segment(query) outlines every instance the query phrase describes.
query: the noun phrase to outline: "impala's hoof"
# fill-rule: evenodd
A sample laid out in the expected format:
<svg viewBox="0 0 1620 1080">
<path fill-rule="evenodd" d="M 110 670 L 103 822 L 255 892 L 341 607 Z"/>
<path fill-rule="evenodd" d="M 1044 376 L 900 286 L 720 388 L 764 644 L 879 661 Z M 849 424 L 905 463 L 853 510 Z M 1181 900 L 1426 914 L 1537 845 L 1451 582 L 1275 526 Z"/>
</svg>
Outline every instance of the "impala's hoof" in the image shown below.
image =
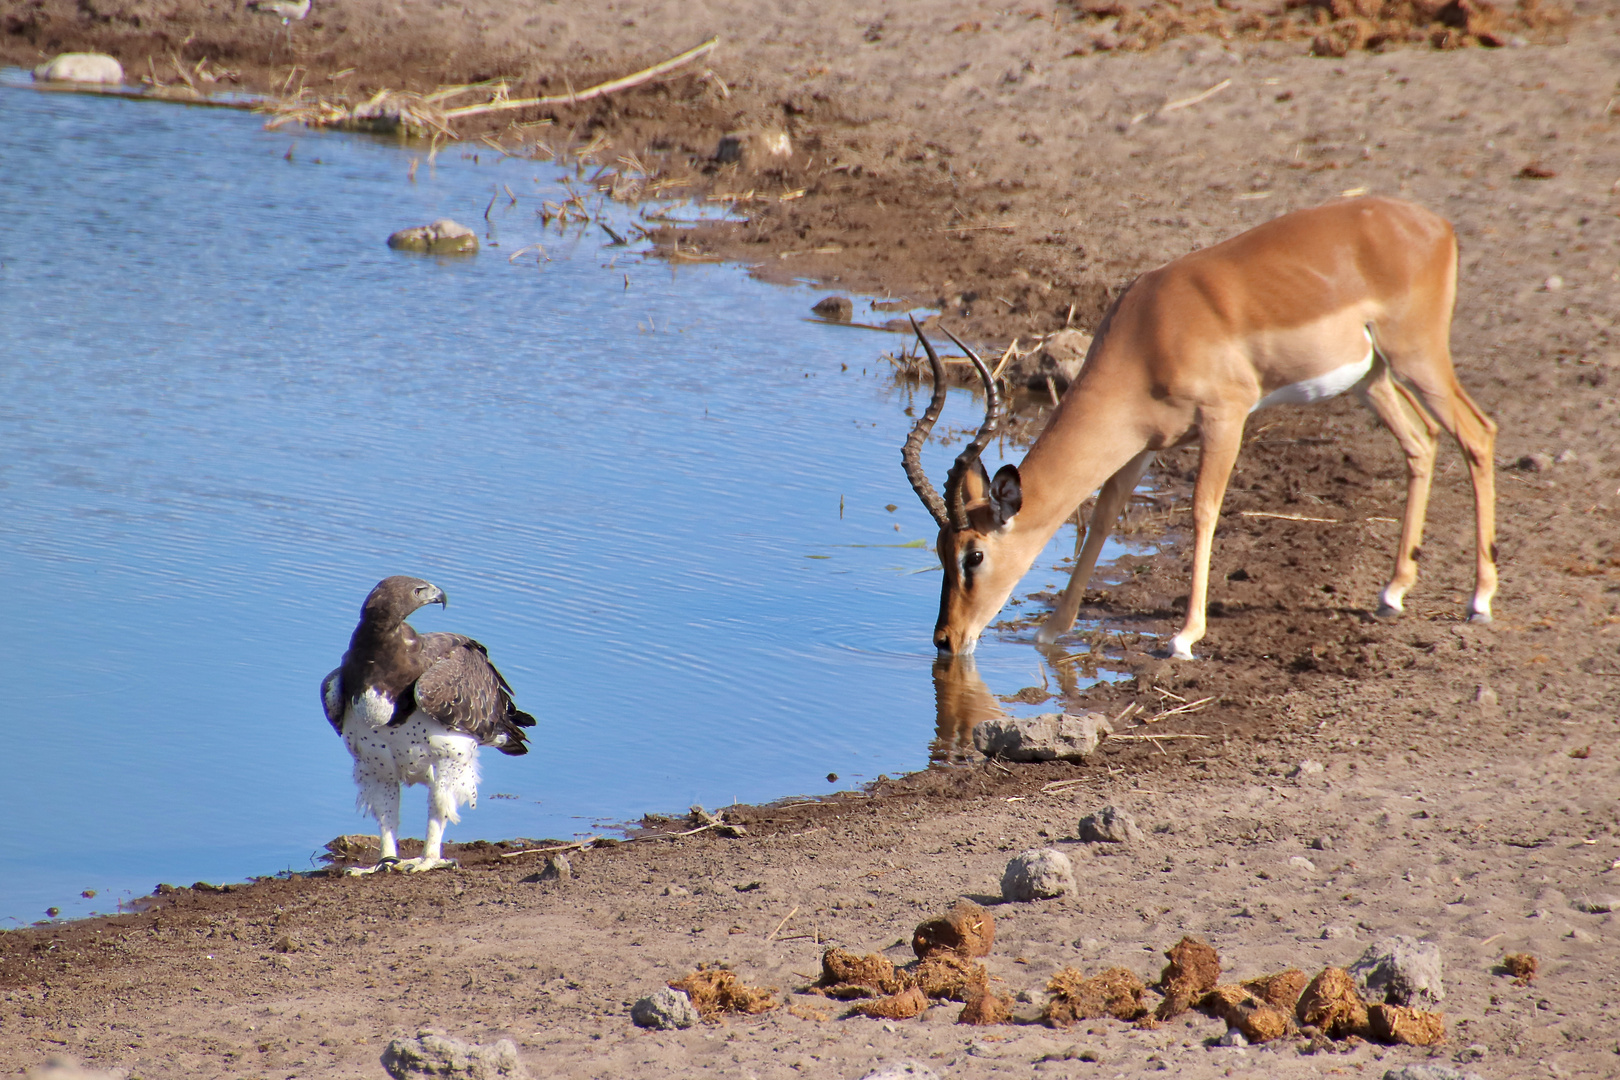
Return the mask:
<svg viewBox="0 0 1620 1080">
<path fill-rule="evenodd" d="M 1487 625 L 1493 622 L 1493 617 L 1489 612 L 1471 611 L 1468 617 L 1469 624 L 1483 625 Z"/>
<path fill-rule="evenodd" d="M 1376 618 L 1384 620 L 1393 620 L 1398 618 L 1404 614 L 1403 609 L 1381 602 L 1374 614 Z"/>
</svg>

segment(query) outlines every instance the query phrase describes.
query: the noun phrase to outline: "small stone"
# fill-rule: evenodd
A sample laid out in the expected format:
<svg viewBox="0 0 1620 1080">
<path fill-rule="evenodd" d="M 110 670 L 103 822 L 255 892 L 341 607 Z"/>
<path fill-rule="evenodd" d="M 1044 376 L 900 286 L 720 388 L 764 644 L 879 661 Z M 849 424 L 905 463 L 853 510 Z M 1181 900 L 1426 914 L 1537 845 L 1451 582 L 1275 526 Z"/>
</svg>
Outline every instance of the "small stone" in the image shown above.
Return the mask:
<svg viewBox="0 0 1620 1080">
<path fill-rule="evenodd" d="M 1609 895 L 1581 898 L 1572 902 L 1574 907 L 1578 910 L 1589 914 L 1604 914 L 1613 912 L 1620 907 L 1620 899 Z"/>
<path fill-rule="evenodd" d="M 691 895 L 690 891 L 682 886 L 673 883 L 665 886 L 662 895 L 672 897 L 687 897 Z"/>
<path fill-rule="evenodd" d="M 1521 456 L 1515 463 L 1514 467 L 1520 471 L 1535 472 L 1545 472 L 1553 465 L 1553 459 L 1551 455 L 1543 452 L 1538 452 Z"/>
<path fill-rule="evenodd" d="M 548 857 L 545 865 L 539 874 L 539 881 L 543 883 L 568 881 L 572 879 L 573 875 L 571 864 L 563 853 L 559 852 Z"/>
<path fill-rule="evenodd" d="M 1474 699 L 1475 703 L 1483 709 L 1490 710 L 1499 707 L 1499 697 L 1496 691 L 1488 685 L 1480 684 L 1476 689 Z"/>
<path fill-rule="evenodd" d="M 739 131 L 727 133 L 720 138 L 715 153 L 715 161 L 722 164 L 736 162 L 741 167 L 750 169 L 784 161 L 792 156 L 792 145 L 788 133 L 779 129 L 767 128 L 757 131 Z"/>
<path fill-rule="evenodd" d="M 984 756 L 1012 761 L 1083 760 L 1095 751 L 1099 744 L 1114 731 L 1106 715 L 1089 711 L 1082 715 L 1045 713 L 1032 717 L 992 717 L 981 722 L 973 728 L 973 744 Z"/>
<path fill-rule="evenodd" d="M 1288 776 L 1292 778 L 1316 776 L 1322 774 L 1325 770 L 1325 766 L 1318 762 L 1307 758 L 1289 771 Z"/>
<path fill-rule="evenodd" d="M 105 54 L 84 52 L 61 53 L 49 61 L 36 67 L 33 71 L 33 80 L 109 85 L 118 85 L 123 82 L 124 74 L 120 62 L 113 57 Z"/>
<path fill-rule="evenodd" d="M 515 1044 L 510 1039 L 503 1039 L 491 1045 L 479 1045 L 447 1037 L 429 1029 L 422 1029 L 416 1039 L 395 1039 L 389 1043 L 381 1058 L 385 1071 L 395 1080 L 407 1080 L 412 1077 L 447 1077 L 467 1080 L 528 1079 L 530 1075 L 519 1058 Z"/>
<path fill-rule="evenodd" d="M 1356 930 L 1353 926 L 1335 925 L 1323 926 L 1321 934 L 1323 940 L 1340 940 L 1344 939 L 1353 940 L 1358 936 Z"/>
<path fill-rule="evenodd" d="M 128 1072 L 122 1069 L 107 1071 L 87 1067 L 71 1057 L 53 1055 L 45 1060 L 41 1065 L 24 1074 L 24 1080 L 127 1080 Z"/>
<path fill-rule="evenodd" d="M 1457 1058 L 1460 1062 L 1469 1063 L 1484 1059 L 1488 1053 L 1488 1047 L 1481 1043 L 1471 1043 L 1458 1052 Z"/>
<path fill-rule="evenodd" d="M 938 1074 L 923 1063 L 910 1059 L 905 1059 L 881 1065 L 864 1075 L 860 1080 L 939 1080 Z"/>
<path fill-rule="evenodd" d="M 661 1030 L 682 1029 L 691 1027 L 699 1021 L 699 1013 L 686 993 L 666 986 L 634 1004 L 631 1011 L 631 1019 L 637 1026 Z"/>
<path fill-rule="evenodd" d="M 1078 828 L 1079 838 L 1084 841 L 1113 843 L 1140 842 L 1145 836 L 1129 814 L 1112 806 L 1105 806 L 1100 810 L 1081 819 Z"/>
<path fill-rule="evenodd" d="M 1565 449 L 1556 454 L 1553 460 L 1555 464 L 1571 464 L 1580 460 L 1576 451 L 1572 449 Z"/>
<path fill-rule="evenodd" d="M 1216 1045 L 1224 1047 L 1244 1047 L 1249 1045 L 1249 1041 L 1239 1029 L 1234 1027 L 1229 1029 L 1217 1040 Z"/>
<path fill-rule="evenodd" d="M 1001 882 L 1001 889 L 1004 900 L 1011 902 L 1022 902 L 1059 897 L 1076 891 L 1071 860 L 1066 854 L 1051 848 L 1025 850 L 1007 863 Z"/>
<path fill-rule="evenodd" d="M 853 313 L 853 303 L 848 297 L 834 295 L 825 297 L 812 306 L 812 312 L 824 319 L 842 323 L 847 323 L 851 321 Z"/>
<path fill-rule="evenodd" d="M 389 248 L 435 254 L 460 254 L 473 253 L 478 250 L 478 238 L 473 230 L 450 219 L 445 218 L 436 220 L 428 225 L 399 230 L 388 237 Z"/>
<path fill-rule="evenodd" d="M 1564 285 L 1564 279 L 1559 275 L 1555 274 L 1546 278 L 1543 284 L 1544 291 L 1553 292 L 1560 291 Z"/>
<path fill-rule="evenodd" d="M 1399 1068 L 1389 1069 L 1384 1073 L 1383 1080 L 1483 1080 L 1478 1074 L 1470 1072 L 1466 1073 L 1444 1064 L 1431 1062 L 1405 1065 Z"/>
<path fill-rule="evenodd" d="M 1290 867 L 1309 873 L 1314 873 L 1317 869 L 1315 864 L 1309 859 L 1303 856 L 1292 856 L 1289 860 Z"/>
<path fill-rule="evenodd" d="M 1397 1005 L 1433 1005 L 1444 998 L 1441 958 L 1438 945 L 1432 942 L 1421 942 L 1406 936 L 1398 935 L 1374 942 L 1348 970 L 1365 998 Z"/>
<path fill-rule="evenodd" d="M 1323 851 L 1331 851 L 1333 848 L 1333 842 L 1331 838 L 1326 836 L 1319 836 L 1311 840 L 1308 846 L 1314 850 Z"/>
</svg>

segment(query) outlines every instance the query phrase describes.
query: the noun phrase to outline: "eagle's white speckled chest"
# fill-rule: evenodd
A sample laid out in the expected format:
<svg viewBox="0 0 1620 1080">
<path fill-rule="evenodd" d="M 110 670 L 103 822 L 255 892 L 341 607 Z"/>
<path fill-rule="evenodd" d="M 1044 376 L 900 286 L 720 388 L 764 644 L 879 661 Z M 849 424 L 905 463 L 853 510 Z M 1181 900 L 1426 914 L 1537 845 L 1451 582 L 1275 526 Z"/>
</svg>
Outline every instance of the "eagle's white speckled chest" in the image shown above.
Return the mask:
<svg viewBox="0 0 1620 1080">
<path fill-rule="evenodd" d="M 437 783 L 466 790 L 462 801 L 470 802 L 476 798 L 478 742 L 471 736 L 454 732 L 423 712 L 413 710 L 401 724 L 388 726 L 395 713 L 394 703 L 373 689 L 350 702 L 343 723 L 343 737 L 356 763 L 356 778 L 363 788 L 375 783 L 432 784 Z"/>
</svg>

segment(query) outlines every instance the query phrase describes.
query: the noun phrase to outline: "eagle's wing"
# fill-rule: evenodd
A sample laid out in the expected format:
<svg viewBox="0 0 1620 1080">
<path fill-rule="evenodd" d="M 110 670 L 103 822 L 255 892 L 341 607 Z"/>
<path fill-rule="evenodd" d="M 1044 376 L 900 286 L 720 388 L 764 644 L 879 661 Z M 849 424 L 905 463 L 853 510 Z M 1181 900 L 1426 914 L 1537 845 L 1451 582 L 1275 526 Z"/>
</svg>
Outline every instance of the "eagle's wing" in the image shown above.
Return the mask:
<svg viewBox="0 0 1620 1080">
<path fill-rule="evenodd" d="M 494 747 L 511 756 L 527 753 L 526 736 L 522 729 L 536 724 L 533 717 L 516 709 L 510 686 L 488 659 L 484 645 L 458 634 L 436 633 L 421 635 L 419 641 L 429 665 L 413 688 L 417 707 L 452 730 L 476 737 L 481 744 Z"/>
<path fill-rule="evenodd" d="M 321 687 L 322 701 L 326 717 L 337 732 L 342 735 L 342 726 L 345 710 L 344 696 L 342 690 L 341 667 L 334 670 L 323 679 Z"/>
</svg>

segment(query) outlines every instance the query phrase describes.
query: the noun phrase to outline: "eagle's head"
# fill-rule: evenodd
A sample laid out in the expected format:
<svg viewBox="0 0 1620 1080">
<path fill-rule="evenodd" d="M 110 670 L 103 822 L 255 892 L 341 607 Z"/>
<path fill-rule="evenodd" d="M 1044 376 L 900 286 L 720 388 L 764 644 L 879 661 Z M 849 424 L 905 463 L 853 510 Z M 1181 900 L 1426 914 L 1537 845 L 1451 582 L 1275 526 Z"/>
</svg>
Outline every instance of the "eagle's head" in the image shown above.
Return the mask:
<svg viewBox="0 0 1620 1080">
<path fill-rule="evenodd" d="M 422 606 L 435 603 L 447 608 L 447 595 L 435 585 L 414 577 L 400 575 L 389 577 L 378 583 L 365 600 L 362 610 L 362 622 L 381 628 L 396 626 Z"/>
</svg>

